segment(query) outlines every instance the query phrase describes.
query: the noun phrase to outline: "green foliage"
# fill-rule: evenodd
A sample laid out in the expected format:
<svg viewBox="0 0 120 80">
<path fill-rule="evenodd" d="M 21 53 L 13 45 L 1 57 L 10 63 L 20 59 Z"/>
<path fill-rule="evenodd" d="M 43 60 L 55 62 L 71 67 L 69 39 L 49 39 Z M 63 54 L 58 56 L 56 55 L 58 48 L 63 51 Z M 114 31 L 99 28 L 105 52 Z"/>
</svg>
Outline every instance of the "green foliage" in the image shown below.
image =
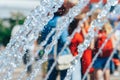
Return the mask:
<svg viewBox="0 0 120 80">
<path fill-rule="evenodd" d="M 3 20 L 0 19 L 0 44 L 3 44 L 5 47 L 9 41 L 9 40 L 11 36 L 11 32 L 14 26 L 17 25 L 22 25 L 24 22 L 25 17 L 21 15 L 14 15 L 14 18 L 7 19 Z M 3 24 L 4 21 L 8 21 L 10 24 L 10 26 L 8 27 Z"/>
<path fill-rule="evenodd" d="M 0 43 L 4 45 L 6 45 L 8 42 L 10 38 L 11 30 L 10 28 L 3 26 L 2 22 L 3 22 L 1 19 L 0 24 Z"/>
</svg>

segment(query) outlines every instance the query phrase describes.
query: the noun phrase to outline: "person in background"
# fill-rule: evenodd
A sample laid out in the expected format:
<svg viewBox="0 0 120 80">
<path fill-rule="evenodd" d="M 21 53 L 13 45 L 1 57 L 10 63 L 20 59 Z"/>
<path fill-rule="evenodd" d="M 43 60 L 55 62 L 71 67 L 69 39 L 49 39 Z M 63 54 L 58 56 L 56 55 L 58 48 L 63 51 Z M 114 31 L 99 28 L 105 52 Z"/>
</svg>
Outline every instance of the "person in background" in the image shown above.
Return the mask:
<svg viewBox="0 0 120 80">
<path fill-rule="evenodd" d="M 84 24 L 80 26 L 78 26 L 79 25 L 78 22 L 85 17 L 85 13 L 81 13 L 83 14 L 78 14 L 80 15 L 76 16 L 77 20 L 75 19 L 77 22 L 76 21 L 78 28 L 79 27 L 81 27 L 81 31 L 79 32 L 80 33 L 76 32 L 72 40 L 71 41 L 70 48 L 71 52 L 73 55 L 74 56 L 78 55 L 77 46 L 80 44 L 82 44 L 87 33 L 90 26 L 89 27 L 90 21 L 89 23 L 90 19 L 90 18 L 84 22 Z M 83 77 L 89 65 L 92 61 L 92 48 L 91 50 L 92 46 L 92 43 L 84 52 L 82 57 L 80 61 L 81 61 L 81 64 L 78 66 L 80 66 L 79 69 L 81 66 L 81 71 L 80 71 L 82 75 L 82 77 Z M 93 68 L 91 68 L 90 72 L 93 72 Z M 77 28 L 75 27 L 74 27 L 73 28 Z M 73 30 L 75 29 L 71 29 Z"/>
<path fill-rule="evenodd" d="M 32 55 L 34 54 L 34 44 L 31 46 L 27 46 L 27 48 L 24 55 L 23 56 L 23 63 L 26 65 L 30 62 L 31 56 Z M 14 26 L 11 33 L 11 37 L 15 37 L 13 36 L 18 32 L 21 27 L 24 27 L 21 25 L 18 25 Z M 32 64 L 30 64 L 27 68 L 27 75 L 29 76 L 32 71 Z M 21 49 L 22 51 L 22 46 Z"/>
<path fill-rule="evenodd" d="M 117 44 L 117 49 L 115 53 L 114 54 L 112 61 L 113 61 L 115 66 L 115 70 L 113 74 L 115 76 L 119 76 L 120 74 L 118 70 L 120 66 L 120 52 L 119 54 L 120 50 L 119 46 L 120 47 L 119 45 L 120 43 L 119 43 L 116 43 L 120 40 L 120 28 L 119 28 L 115 31 L 114 36 L 115 39 L 113 41 L 113 46 L 115 49 L 116 45 Z M 115 24 L 113 25 L 115 29 L 116 25 L 118 28 L 120 25 L 119 19 L 113 22 Z"/>
<path fill-rule="evenodd" d="M 43 51 L 41 47 L 40 46 L 41 41 L 40 43 L 41 38 L 41 34 L 39 32 L 39 35 L 37 39 L 37 40 L 34 41 L 34 51 L 35 55 L 34 53 L 35 61 L 41 60 L 40 59 L 43 57 L 44 53 L 44 49 Z M 48 61 L 44 62 L 40 68 L 41 68 L 41 71 L 42 79 L 44 79 L 46 75 L 47 71 L 47 66 L 48 62 L 46 62 Z"/>
<path fill-rule="evenodd" d="M 56 27 L 57 21 L 57 20 L 67 13 L 69 9 L 73 7 L 73 6 L 77 3 L 75 2 L 79 0 L 64 0 L 64 2 L 62 6 L 60 7 L 56 13 L 54 13 L 54 17 L 49 21 L 47 25 L 45 25 L 44 29 L 41 33 L 41 42 L 44 41 L 51 30 Z M 58 54 L 61 50 L 63 46 L 67 40 L 68 32 L 67 28 L 64 29 L 62 34 L 58 40 L 57 47 L 57 52 Z M 58 74 L 60 71 L 60 80 L 64 80 L 64 79 L 66 75 L 67 69 L 63 70 L 57 70 L 56 67 L 55 67 L 50 75 L 48 80 L 56 80 Z M 51 67 L 55 60 L 54 47 L 53 47 L 51 52 L 49 53 L 48 58 L 49 59 L 48 62 L 48 71 L 49 71 Z M 52 37 L 54 34 L 49 38 L 50 39 L 46 42 L 48 43 L 42 48 L 44 49 L 47 45 L 51 43 L 52 39 Z M 68 54 L 69 52 L 67 47 L 62 53 L 62 55 Z"/>
<path fill-rule="evenodd" d="M 105 45 L 103 49 L 102 50 L 102 51 L 98 57 L 95 61 L 94 65 L 93 66 L 95 70 L 95 80 L 101 80 L 103 76 L 104 80 L 110 80 L 110 64 L 111 62 L 108 64 L 106 69 L 103 75 L 103 70 L 107 61 L 110 56 L 112 51 L 113 51 L 113 42 L 112 41 L 113 37 L 111 37 Z M 95 43 L 95 48 L 96 50 L 95 52 L 96 54 L 104 42 L 107 38 L 110 33 L 111 33 L 112 29 L 112 28 L 109 22 L 105 24 L 104 25 L 101 30 L 99 30 L 98 34 L 95 40 L 96 40 Z"/>
<path fill-rule="evenodd" d="M 94 40 L 93 38 L 90 44 L 86 50 L 85 50 L 81 59 L 82 69 L 82 76 L 85 76 L 83 75 L 87 72 L 86 71 L 91 63 L 92 62 L 92 58 L 93 52 L 92 54 L 94 47 Z M 88 20 L 85 21 L 83 26 L 81 26 L 82 30 L 81 28 L 84 38 L 85 38 L 85 37 L 88 33 L 88 31 L 90 27 L 91 20 L 91 16 L 89 16 Z M 90 76 L 90 79 L 94 80 L 93 79 L 93 74 L 94 68 L 92 67 L 89 72 Z M 85 79 L 87 80 L 87 78 Z"/>
<path fill-rule="evenodd" d="M 75 64 L 75 69 L 72 74 L 72 79 L 70 80 L 81 80 L 81 64 L 80 59 L 76 65 Z M 78 25 L 79 19 L 78 15 L 77 17 L 75 17 L 71 23 L 70 23 L 68 31 L 69 32 L 69 36 L 70 36 Z M 77 44 L 72 45 L 72 44 L 71 42 L 69 47 L 71 51 L 71 53 L 74 57 L 75 56 L 77 55 L 77 51 L 73 50 L 77 47 L 74 48 L 74 46 L 77 46 Z M 83 36 L 78 33 L 77 34 L 76 32 L 74 37 L 78 38 L 78 40 L 81 44 L 83 40 Z M 75 40 L 72 39 L 71 41 L 73 42 Z M 81 19 L 81 16 L 80 17 Z M 74 53 L 74 54 L 73 55 L 73 53 Z"/>
<path fill-rule="evenodd" d="M 21 26 L 22 28 L 22 25 L 15 25 L 12 30 L 11 35 L 12 38 L 19 30 Z"/>
</svg>

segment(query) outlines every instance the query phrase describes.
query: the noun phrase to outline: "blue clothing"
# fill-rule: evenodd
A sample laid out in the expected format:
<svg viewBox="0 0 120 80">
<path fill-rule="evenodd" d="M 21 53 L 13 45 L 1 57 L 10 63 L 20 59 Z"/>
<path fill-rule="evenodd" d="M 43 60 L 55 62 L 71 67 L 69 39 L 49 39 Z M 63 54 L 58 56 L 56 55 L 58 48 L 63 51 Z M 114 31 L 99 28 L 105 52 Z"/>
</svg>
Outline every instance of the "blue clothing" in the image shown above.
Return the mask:
<svg viewBox="0 0 120 80">
<path fill-rule="evenodd" d="M 57 79 L 57 75 L 60 74 L 60 80 L 64 80 L 65 77 L 67 72 L 67 69 L 63 70 L 60 70 L 60 71 L 56 69 L 56 68 L 55 66 L 51 73 L 48 79 L 46 80 L 56 80 Z M 49 71 L 54 62 L 54 59 L 50 59 L 52 60 L 48 60 L 48 71 Z M 60 72 L 60 73 L 59 74 L 59 72 Z"/>
<path fill-rule="evenodd" d="M 40 40 L 41 42 L 45 40 L 47 36 L 50 32 L 52 29 L 53 28 L 55 28 L 57 23 L 57 21 L 59 17 L 60 16 L 55 16 L 47 23 L 49 24 L 45 25 L 43 31 L 41 33 L 41 39 Z M 44 47 L 46 47 L 46 45 L 50 43 L 52 40 L 52 36 L 54 35 L 52 35 L 45 46 Z"/>
<path fill-rule="evenodd" d="M 120 57 L 119 52 L 120 51 L 116 50 L 113 56 L 113 58 L 118 59 L 120 60 Z"/>
<path fill-rule="evenodd" d="M 93 66 L 95 69 L 104 69 L 104 68 L 109 57 L 104 58 L 100 58 L 98 57 L 95 62 Z M 110 62 L 107 66 L 107 69 L 110 69 L 110 65 L 111 61 Z"/>
<path fill-rule="evenodd" d="M 57 20 L 61 17 L 59 16 L 54 16 L 53 19 L 51 19 L 48 23 L 44 28 L 44 29 L 41 33 L 41 41 L 44 41 L 45 40 L 47 36 L 50 32 L 52 29 L 53 28 L 55 28 L 57 23 Z M 68 31 L 66 27 L 62 32 L 62 33 L 58 40 L 57 49 L 57 54 L 60 52 L 64 45 L 67 40 L 68 35 Z M 60 77 L 61 79 L 59 80 L 64 80 L 64 79 L 66 75 L 67 69 L 63 70 L 57 70 L 56 67 L 55 67 L 50 75 L 48 80 L 56 80 L 56 78 L 58 74 L 59 71 L 60 73 Z M 49 71 L 54 61 L 54 57 L 50 57 L 55 55 L 53 55 L 54 53 L 54 47 L 53 47 L 51 52 L 49 54 L 48 67 L 48 71 Z M 67 48 L 69 47 L 65 48 L 61 55 L 69 54 L 69 49 Z M 44 48 L 49 44 L 52 42 L 52 37 L 55 33 L 52 34 L 52 35 L 47 42 L 47 43 L 44 47 Z"/>
<path fill-rule="evenodd" d="M 59 16 L 54 16 L 48 23 L 44 28 L 44 29 L 41 33 L 41 41 L 44 41 L 45 40 L 47 36 L 50 32 L 52 29 L 53 28 L 55 28 L 57 23 L 57 20 L 61 17 Z M 59 39 L 58 38 L 58 42 L 57 53 L 59 53 L 67 40 L 68 35 L 68 31 L 67 28 L 65 28 L 62 33 Z M 52 35 L 47 42 L 47 44 L 43 47 L 45 47 L 52 42 L 52 36 L 56 33 L 52 34 Z M 64 54 L 68 54 L 69 52 L 67 48 L 61 53 Z M 52 51 L 48 54 L 53 54 L 54 52 L 54 48 L 52 48 Z"/>
</svg>

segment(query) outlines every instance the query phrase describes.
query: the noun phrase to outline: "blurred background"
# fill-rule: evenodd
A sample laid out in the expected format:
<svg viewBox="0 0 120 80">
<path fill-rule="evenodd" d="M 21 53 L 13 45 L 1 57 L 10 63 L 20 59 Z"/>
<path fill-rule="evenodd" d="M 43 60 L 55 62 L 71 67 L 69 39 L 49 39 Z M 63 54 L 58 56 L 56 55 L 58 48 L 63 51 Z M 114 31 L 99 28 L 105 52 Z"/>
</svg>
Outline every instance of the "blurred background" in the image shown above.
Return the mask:
<svg viewBox="0 0 120 80">
<path fill-rule="evenodd" d="M 38 4 L 39 6 L 40 0 L 0 0 L 0 51 L 4 50 L 5 48 L 5 47 L 9 41 L 11 36 L 15 34 L 15 30 L 16 32 L 19 28 L 20 27 L 22 26 L 26 17 L 30 14 L 31 10 L 33 10 Z M 111 80 L 120 80 L 120 72 L 117 77 L 113 75 L 112 77 L 111 75 Z M 91 2 L 89 3 L 94 5 L 100 0 L 90 0 Z M 87 12 L 90 7 L 90 5 L 88 5 L 85 9 Z M 22 71 L 23 68 L 21 68 L 17 70 L 18 72 Z M 104 5 L 105 4 L 107 0 L 102 0 L 104 1 Z M 120 71 L 120 66 L 119 68 L 119 73 Z M 38 80 L 40 79 L 39 77 Z M 120 3 L 120 0 L 119 1 Z"/>
<path fill-rule="evenodd" d="M 5 47 L 6 45 L 9 41 L 11 34 L 11 30 L 12 32 L 13 27 L 18 26 L 23 24 L 26 16 L 29 15 L 30 11 L 34 9 L 38 4 L 39 6 L 39 2 L 41 1 L 37 0 L 0 0 L 0 46 L 3 50 L 4 45 Z"/>
<path fill-rule="evenodd" d="M 3 48 L 9 41 L 11 34 L 11 32 L 14 26 L 22 25 L 24 22 L 26 16 L 29 15 L 30 11 L 34 9 L 38 4 L 39 6 L 40 1 L 38 0 L 0 0 L 0 47 L 1 47 Z M 91 0 L 91 3 L 94 4 L 98 2 L 100 0 Z M 102 0 L 104 1 L 105 4 L 106 2 L 106 0 Z"/>
</svg>

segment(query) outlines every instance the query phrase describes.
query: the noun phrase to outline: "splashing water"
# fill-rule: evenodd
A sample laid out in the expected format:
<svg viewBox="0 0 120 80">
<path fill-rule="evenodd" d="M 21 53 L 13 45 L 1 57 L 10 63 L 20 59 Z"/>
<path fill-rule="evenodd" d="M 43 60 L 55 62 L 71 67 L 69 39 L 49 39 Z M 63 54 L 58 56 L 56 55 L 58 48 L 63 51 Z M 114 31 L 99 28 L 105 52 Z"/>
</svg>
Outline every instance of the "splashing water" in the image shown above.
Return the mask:
<svg viewBox="0 0 120 80">
<path fill-rule="evenodd" d="M 82 21 L 80 21 L 78 26 L 71 35 L 71 36 L 68 37 L 67 41 L 64 45 L 60 52 L 59 51 L 58 56 L 61 55 L 65 48 L 69 45 L 71 40 L 73 37 L 75 33 L 79 31 L 80 33 L 80 27 L 79 27 L 82 23 L 83 25 L 83 22 L 87 20 L 89 15 L 91 15 L 99 6 L 100 4 L 101 6 L 101 1 L 97 4 L 95 5 L 99 5 L 94 7 L 93 7 L 91 11 L 90 9 L 90 11 L 85 14 L 87 14 L 85 18 L 82 19 Z M 57 59 L 59 58 L 56 58 L 56 60 L 53 64 L 46 77 L 45 80 L 47 80 L 50 74 L 56 65 L 57 63 Z"/>
<path fill-rule="evenodd" d="M 98 56 L 101 52 L 107 42 L 115 31 L 118 29 L 119 25 L 115 27 L 114 30 L 110 33 L 112 34 L 109 34 L 107 38 L 102 45 L 94 57 L 91 64 L 89 66 L 84 75 L 82 80 L 84 80 L 89 72 L 90 69 L 94 63 Z"/>
<path fill-rule="evenodd" d="M 22 61 L 22 57 L 27 49 L 28 49 L 28 46 L 31 46 L 36 39 L 38 38 L 39 32 L 43 30 L 48 21 L 53 17 L 53 13 L 56 12 L 59 7 L 63 4 L 63 0 L 40 0 L 40 6 L 36 7 L 36 9 L 32 11 L 30 15 L 27 17 L 23 26 L 17 33 L 16 35 L 11 38 L 5 50 L 6 51 L 3 51 L 0 57 L 0 72 L 5 72 L 4 76 L 1 76 L 1 79 L 4 80 L 10 80 L 12 79 L 12 75 L 14 71 L 14 69 L 21 65 Z M 58 21 L 57 28 L 53 29 L 47 37 L 45 41 L 40 44 L 40 46 L 44 46 L 48 40 L 51 34 L 57 31 L 54 36 L 53 35 L 52 41 L 45 49 L 45 53 L 42 59 L 35 63 L 35 67 L 33 72 L 32 72 L 31 76 L 26 79 L 29 80 L 33 80 L 36 75 L 38 74 L 39 70 L 39 66 L 43 63 L 48 60 L 47 57 L 48 53 L 50 52 L 52 47 L 56 44 L 58 39 L 62 32 L 62 30 L 66 28 L 77 14 L 81 12 L 82 9 L 88 4 L 89 0 L 82 0 L 68 12 L 68 14 L 63 17 Z M 104 6 L 102 11 L 98 16 L 96 20 L 92 21 L 91 26 L 91 27 L 89 30 L 89 32 L 85 39 L 85 40 L 83 44 L 78 46 L 78 50 L 79 54 L 78 55 L 72 63 L 74 64 L 70 67 L 70 68 L 67 73 L 67 75 L 65 78 L 65 80 L 70 80 L 71 76 L 71 74 L 74 70 L 74 65 L 77 64 L 77 63 L 79 59 L 82 55 L 83 51 L 89 46 L 91 39 L 95 36 L 92 34 L 96 33 L 92 30 L 96 27 L 96 25 L 100 27 L 106 22 L 101 19 L 106 16 L 109 12 L 111 6 L 113 6 L 117 5 L 118 1 L 116 0 L 108 0 L 107 4 Z M 59 54 L 62 53 L 62 50 L 68 45 L 76 30 L 75 31 L 70 38 L 71 39 L 67 42 Z M 17 80 L 21 80 L 24 75 L 25 71 L 26 73 L 26 68 L 20 75 L 20 78 Z M 31 63 L 28 63 L 26 67 L 33 63 L 33 58 L 34 56 L 32 54 L 32 58 L 30 62 Z M 95 9 L 94 7 L 92 11 L 87 13 L 87 16 L 92 14 L 92 13 Z M 82 24 L 87 18 L 87 17 L 83 19 L 79 24 Z M 119 10 L 118 12 L 119 7 L 118 6 L 117 12 L 119 15 Z M 114 13 L 116 13 L 115 11 Z"/>
<path fill-rule="evenodd" d="M 65 80 L 70 80 L 71 79 L 71 75 L 74 70 L 75 63 L 76 65 L 79 59 L 80 61 L 81 56 L 83 55 L 83 51 L 86 50 L 89 45 L 91 41 L 94 37 L 93 33 L 94 34 L 95 34 L 94 29 L 97 25 L 98 26 L 100 27 L 101 25 L 101 28 L 104 23 L 104 21 L 101 21 L 102 18 L 106 16 L 109 12 L 110 9 L 113 4 L 112 5 L 111 1 L 109 2 L 108 0 L 107 4 L 103 7 L 103 9 L 100 14 L 98 14 L 97 20 L 95 20 L 91 22 L 91 26 L 88 32 L 88 35 L 86 36 L 84 41 L 83 44 L 79 45 L 78 48 L 78 53 L 79 53 L 75 60 L 73 61 L 73 65 L 68 69 L 67 76 L 66 75 Z M 115 1 L 119 2 L 117 0 L 114 1 L 117 2 Z"/>
<path fill-rule="evenodd" d="M 79 1 L 79 4 L 75 6 L 71 9 L 70 9 L 68 13 L 60 19 L 58 21 L 57 30 L 55 34 L 52 38 L 52 42 L 46 46 L 45 51 L 44 49 L 45 53 L 46 54 L 42 57 L 46 58 L 44 57 L 45 56 L 47 56 L 50 51 L 51 51 L 53 46 L 56 44 L 57 40 L 60 36 L 61 35 L 64 28 L 66 28 L 76 15 L 80 13 L 81 12 L 77 9 L 81 9 L 80 10 L 86 6 L 88 2 L 87 0 L 86 4 L 84 4 L 85 0 L 81 1 L 83 0 Z M 38 73 L 36 70 L 31 74 L 31 78 L 28 79 L 31 80 L 33 79 L 33 76 L 37 76 L 35 74 L 35 72 Z M 39 69 L 39 65 L 37 63 L 35 66 L 37 66 L 38 70 Z M 74 12 L 74 14 L 71 13 Z M 38 63 L 40 64 L 42 62 Z M 82 4 L 84 5 L 81 5 Z"/>
<path fill-rule="evenodd" d="M 0 65 L 3 65 L 1 70 L 4 70 L 6 71 L 5 77 L 2 78 L 4 79 L 8 79 L 12 76 L 8 74 L 12 74 L 13 70 L 22 62 L 20 62 L 22 59 L 23 54 L 20 54 L 25 52 L 27 48 L 26 46 L 29 46 L 34 43 L 32 42 L 37 39 L 39 31 L 42 30 L 44 25 L 53 17 L 53 13 L 56 12 L 59 7 L 63 4 L 63 0 L 59 1 L 53 0 L 55 1 L 47 0 L 47 3 L 49 3 L 48 5 L 44 5 L 45 1 L 41 2 L 41 5 L 36 8 L 30 15 L 31 16 L 28 16 L 24 24 L 24 28 L 23 26 L 18 33 L 12 38 L 11 38 L 10 42 L 7 46 L 6 49 L 0 57 L 1 61 L 1 64 Z M 7 68 L 8 66 L 10 70 L 10 73 L 8 69 L 8 73 L 7 70 L 5 70 Z M 23 50 L 21 53 L 20 50 L 18 49 L 23 48 Z M 50 13 L 49 17 L 48 15 L 47 17 L 47 13 Z M 8 54 L 10 50 L 11 54 Z M 39 25 L 39 27 L 35 27 L 37 26 Z M 33 36 L 31 39 L 32 34 Z M 15 60 L 16 59 L 18 60 Z"/>
</svg>

